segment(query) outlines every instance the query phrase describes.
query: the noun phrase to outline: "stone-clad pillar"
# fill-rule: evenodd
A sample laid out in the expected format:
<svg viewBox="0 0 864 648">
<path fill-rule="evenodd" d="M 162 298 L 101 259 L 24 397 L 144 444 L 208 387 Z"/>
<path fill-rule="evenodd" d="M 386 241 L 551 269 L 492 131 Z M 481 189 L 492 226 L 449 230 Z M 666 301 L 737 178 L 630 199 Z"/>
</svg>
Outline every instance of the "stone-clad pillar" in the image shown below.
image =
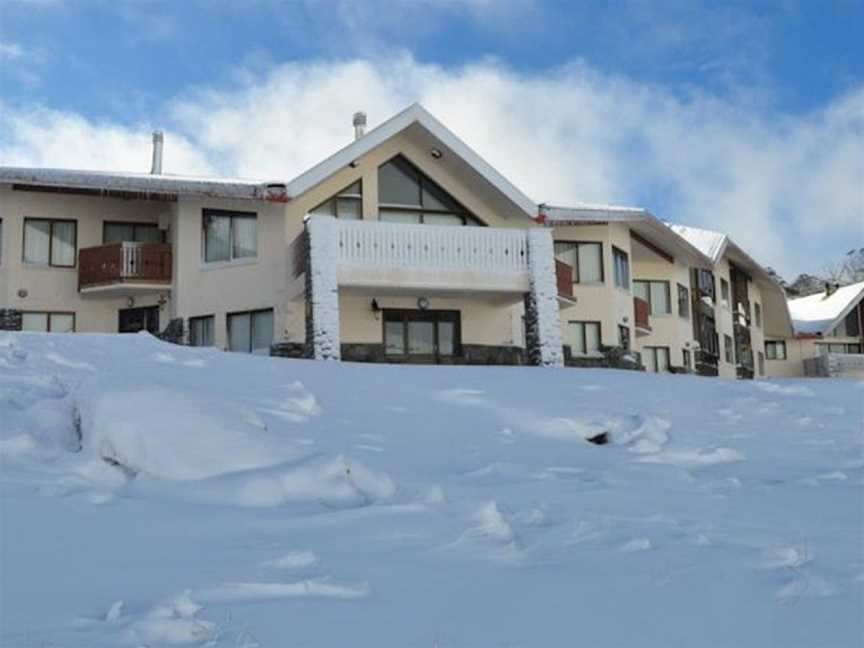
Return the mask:
<svg viewBox="0 0 864 648">
<path fill-rule="evenodd" d="M 20 331 L 22 328 L 22 313 L 20 310 L 12 309 L 6 309 L 0 308 L 0 330 L 15 331 Z"/>
<path fill-rule="evenodd" d="M 306 250 L 305 276 L 306 296 L 306 352 L 308 357 L 318 360 L 341 360 L 337 267 L 339 254 L 338 239 L 338 223 L 335 218 L 327 216 L 310 216 L 305 223 Z"/>
<path fill-rule="evenodd" d="M 528 362 L 533 365 L 551 367 L 562 367 L 564 363 L 557 295 L 553 240 L 549 229 L 534 228 L 527 231 L 529 278 L 529 291 L 525 297 L 526 337 Z"/>
</svg>

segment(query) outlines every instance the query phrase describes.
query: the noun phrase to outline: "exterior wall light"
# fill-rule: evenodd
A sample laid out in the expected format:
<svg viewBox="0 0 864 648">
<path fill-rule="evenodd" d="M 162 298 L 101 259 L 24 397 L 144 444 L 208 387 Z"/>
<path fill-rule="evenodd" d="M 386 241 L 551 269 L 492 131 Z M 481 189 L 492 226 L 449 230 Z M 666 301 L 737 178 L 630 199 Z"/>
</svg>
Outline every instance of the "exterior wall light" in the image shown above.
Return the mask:
<svg viewBox="0 0 864 648">
<path fill-rule="evenodd" d="M 433 148 L 430 150 L 430 154 L 433 158 L 437 159 L 441 159 L 443 156 L 443 154 L 441 150 L 437 148 Z"/>
<path fill-rule="evenodd" d="M 430 303 L 427 297 L 419 297 L 417 303 L 418 309 L 423 310 L 428 310 Z"/>
</svg>

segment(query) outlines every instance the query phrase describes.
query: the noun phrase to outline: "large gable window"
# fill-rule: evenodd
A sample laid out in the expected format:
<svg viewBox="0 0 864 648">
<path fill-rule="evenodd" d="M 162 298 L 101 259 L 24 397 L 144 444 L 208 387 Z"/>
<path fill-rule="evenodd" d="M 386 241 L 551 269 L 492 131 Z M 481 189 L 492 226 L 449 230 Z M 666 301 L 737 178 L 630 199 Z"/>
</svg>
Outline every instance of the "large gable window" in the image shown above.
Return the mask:
<svg viewBox="0 0 864 648">
<path fill-rule="evenodd" d="M 357 181 L 334 196 L 310 211 L 311 214 L 332 216 L 338 218 L 346 220 L 358 220 L 362 218 L 362 181 Z"/>
<path fill-rule="evenodd" d="M 444 225 L 480 225 L 481 223 L 460 204 L 401 155 L 380 166 L 378 170 L 379 220 L 386 222 Z"/>
</svg>

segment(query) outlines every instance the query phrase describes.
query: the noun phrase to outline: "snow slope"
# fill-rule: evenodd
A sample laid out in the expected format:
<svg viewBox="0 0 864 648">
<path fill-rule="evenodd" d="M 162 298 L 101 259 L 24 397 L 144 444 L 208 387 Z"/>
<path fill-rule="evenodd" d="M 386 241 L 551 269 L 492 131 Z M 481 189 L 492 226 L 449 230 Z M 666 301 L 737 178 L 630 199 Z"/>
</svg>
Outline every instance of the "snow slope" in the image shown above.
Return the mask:
<svg viewBox="0 0 864 648">
<path fill-rule="evenodd" d="M 373 366 L 274 359 L 171 346 L 147 336 L 0 334 L 0 646 L 9 647 L 221 646 L 234 648 L 316 646 L 588 646 L 859 647 L 864 633 L 864 519 L 864 389 L 859 382 L 834 380 L 746 382 L 601 370 Z M 606 446 L 585 442 L 605 431 Z"/>
</svg>

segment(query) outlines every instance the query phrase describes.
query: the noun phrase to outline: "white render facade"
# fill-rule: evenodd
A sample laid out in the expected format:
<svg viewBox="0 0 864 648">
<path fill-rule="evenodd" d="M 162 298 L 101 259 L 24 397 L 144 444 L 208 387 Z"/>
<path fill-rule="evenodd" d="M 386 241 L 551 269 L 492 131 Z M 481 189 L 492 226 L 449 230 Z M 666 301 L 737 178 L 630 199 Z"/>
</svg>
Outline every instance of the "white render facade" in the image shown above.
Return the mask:
<svg viewBox="0 0 864 648">
<path fill-rule="evenodd" d="M 173 341 L 255 353 L 375 362 L 612 366 L 698 372 L 700 347 L 691 316 L 694 269 L 723 274 L 725 266 L 642 209 L 605 207 L 548 208 L 536 205 L 422 108 L 415 104 L 290 182 L 213 180 L 157 174 L 120 174 L 0 167 L 0 328 L 54 331 L 130 332 L 144 329 Z M 715 374 L 733 376 L 742 373 L 719 363 Z M 783 330 L 783 313 L 769 315 Z M 648 321 L 639 295 L 647 295 Z"/>
</svg>

